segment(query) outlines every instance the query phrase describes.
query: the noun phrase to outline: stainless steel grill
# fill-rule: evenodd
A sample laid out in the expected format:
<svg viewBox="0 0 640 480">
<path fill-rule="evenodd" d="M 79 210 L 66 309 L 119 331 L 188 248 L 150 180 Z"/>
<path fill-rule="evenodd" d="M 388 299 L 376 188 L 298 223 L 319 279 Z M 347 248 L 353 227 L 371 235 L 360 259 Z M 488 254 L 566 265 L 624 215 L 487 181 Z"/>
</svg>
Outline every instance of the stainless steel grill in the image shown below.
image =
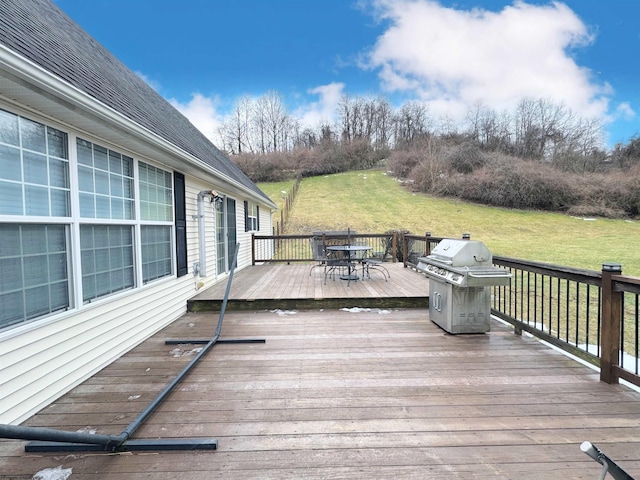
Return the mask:
<svg viewBox="0 0 640 480">
<path fill-rule="evenodd" d="M 430 255 L 418 259 L 417 269 L 427 275 L 430 279 L 429 305 L 430 319 L 450 333 L 483 333 L 490 330 L 490 286 L 509 284 L 511 275 L 508 271 L 493 266 L 491 253 L 482 242 L 467 240 L 443 239 L 432 251 Z"/>
</svg>

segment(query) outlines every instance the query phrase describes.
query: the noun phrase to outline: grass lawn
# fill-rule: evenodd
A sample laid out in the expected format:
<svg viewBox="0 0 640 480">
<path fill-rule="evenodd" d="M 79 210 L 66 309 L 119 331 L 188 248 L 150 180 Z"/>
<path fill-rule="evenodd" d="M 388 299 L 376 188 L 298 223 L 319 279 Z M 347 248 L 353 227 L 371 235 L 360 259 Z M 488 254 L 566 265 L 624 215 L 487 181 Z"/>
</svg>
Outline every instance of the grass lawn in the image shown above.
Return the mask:
<svg viewBox="0 0 640 480">
<path fill-rule="evenodd" d="M 484 206 L 412 193 L 383 171 L 369 170 L 309 178 L 303 180 L 294 203 L 286 229 L 288 234 L 307 233 L 317 230 L 333 230 L 350 228 L 363 233 L 380 233 L 392 229 L 405 229 L 418 235 L 430 230 L 433 236 L 459 238 L 464 233 L 470 233 L 472 239 L 482 240 L 494 254 L 594 270 L 600 270 L 603 262 L 616 262 L 622 264 L 624 274 L 640 277 L 640 221 L 574 218 L 567 215 L 547 212 L 514 210 Z M 258 185 L 280 206 L 280 190 L 289 191 L 294 181 Z"/>
<path fill-rule="evenodd" d="M 268 183 L 262 183 L 258 184 L 259 188 L 281 209 L 284 204 L 282 196 L 282 190 L 290 194 L 295 183 L 295 180 L 291 180 L 287 181 Z M 277 214 L 279 219 L 279 209 Z"/>
</svg>

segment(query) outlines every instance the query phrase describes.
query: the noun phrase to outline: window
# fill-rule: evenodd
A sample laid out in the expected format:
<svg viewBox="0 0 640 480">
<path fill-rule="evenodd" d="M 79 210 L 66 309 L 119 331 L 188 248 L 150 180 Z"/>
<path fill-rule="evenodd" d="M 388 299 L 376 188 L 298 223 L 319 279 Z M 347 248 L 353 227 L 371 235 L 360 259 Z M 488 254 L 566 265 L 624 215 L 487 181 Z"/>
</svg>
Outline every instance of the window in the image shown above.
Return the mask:
<svg viewBox="0 0 640 480">
<path fill-rule="evenodd" d="M 172 206 L 173 202 L 172 191 L 172 178 L 171 173 L 154 167 L 139 161 L 139 173 L 140 201 L 141 219 L 151 221 L 164 221 L 169 222 L 173 221 L 173 213 Z"/>
<path fill-rule="evenodd" d="M 175 255 L 174 182 L 173 174 L 112 149 L 75 136 L 71 138 L 77 148 L 69 150 L 69 134 L 49 126 L 0 109 L 0 329 L 23 322 L 84 305 L 113 293 L 129 290 L 175 273 L 174 261 Z M 72 238 L 79 238 L 79 251 L 72 251 Z M 81 279 L 81 285 L 72 285 L 73 278 Z M 78 175 L 69 175 L 72 167 Z M 79 269 L 75 276 L 71 267 Z M 79 205 L 72 213 L 72 205 Z"/>
<path fill-rule="evenodd" d="M 171 226 L 144 226 L 141 228 L 142 260 L 142 271 L 144 284 L 155 279 L 170 275 L 172 270 Z"/>
<path fill-rule="evenodd" d="M 14 215 L 60 217 L 70 217 L 70 199 L 69 168 L 67 144 L 67 134 L 58 130 L 7 112 L 0 109 L 0 215 Z"/>
<path fill-rule="evenodd" d="M 78 155 L 78 179 L 80 206 L 80 218 L 87 219 L 130 220 L 135 219 L 134 188 L 134 162 L 132 158 L 115 151 L 79 138 L 76 142 Z M 86 303 L 106 295 L 135 287 L 133 225 L 95 224 L 81 224 L 80 228 L 82 283 L 82 301 Z"/>
<path fill-rule="evenodd" d="M 88 302 L 99 297 L 133 287 L 134 280 L 133 238 L 132 227 L 128 226 L 102 225 L 84 225 L 80 227 L 81 243 L 83 302 Z"/>
<path fill-rule="evenodd" d="M 69 308 L 71 304 L 69 284 L 69 265 L 68 250 L 70 206 L 70 185 L 67 134 L 56 129 L 0 109 L 0 215 L 8 217 L 20 217 L 21 223 L 0 223 L 0 328 Z M 51 219 L 42 221 L 42 216 Z"/>
<path fill-rule="evenodd" d="M 63 225 L 32 225 L 0 224 L 0 298 L 0 328 L 11 325 L 54 312 L 67 309 L 70 305 L 68 282 L 67 228 Z"/>
<path fill-rule="evenodd" d="M 166 225 L 149 225 L 145 224 L 141 225 L 142 271 L 144 283 L 172 274 L 172 248 L 171 237 L 173 217 L 173 192 L 172 187 L 173 181 L 171 173 L 139 161 L 140 216 L 143 222 L 166 222 Z"/>
<path fill-rule="evenodd" d="M 133 159 L 114 151 L 78 138 L 77 142 L 79 190 L 80 194 L 80 215 L 84 218 L 119 219 L 134 219 L 134 192 Z"/>
<path fill-rule="evenodd" d="M 259 230 L 259 207 L 255 204 L 250 203 L 246 201 L 244 202 L 245 214 L 245 231 L 255 231 Z"/>
</svg>

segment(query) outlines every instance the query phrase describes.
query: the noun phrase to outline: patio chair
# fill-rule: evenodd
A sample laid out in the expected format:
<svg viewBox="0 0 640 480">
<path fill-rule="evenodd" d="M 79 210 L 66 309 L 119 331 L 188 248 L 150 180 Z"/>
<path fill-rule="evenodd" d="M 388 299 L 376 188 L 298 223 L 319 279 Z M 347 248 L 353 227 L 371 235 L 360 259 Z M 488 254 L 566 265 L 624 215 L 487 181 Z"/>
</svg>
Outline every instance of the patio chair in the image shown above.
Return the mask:
<svg viewBox="0 0 640 480">
<path fill-rule="evenodd" d="M 323 246 L 325 250 L 326 262 L 325 260 L 324 283 L 326 286 L 327 277 L 331 277 L 335 281 L 336 272 L 339 275 L 343 275 L 345 271 L 347 272 L 356 270 L 355 264 L 349 260 L 349 258 L 346 252 L 328 250 L 325 242 Z M 350 278 L 347 284 L 348 286 L 350 283 Z"/>
<path fill-rule="evenodd" d="M 375 252 L 365 257 L 361 260 L 362 268 L 362 274 L 364 280 L 365 277 L 370 278 L 371 269 L 382 273 L 382 274 L 386 282 L 390 278 L 390 274 L 387 268 L 383 264 L 390 255 L 391 253 L 391 239 L 384 239 L 385 247 L 384 252 Z"/>
<path fill-rule="evenodd" d="M 313 269 L 317 267 L 324 267 L 327 259 L 325 247 L 323 243 L 323 239 L 321 234 L 314 232 L 310 242 L 312 252 L 313 260 L 319 263 L 312 266 L 310 270 L 310 276 L 311 276 Z"/>
</svg>

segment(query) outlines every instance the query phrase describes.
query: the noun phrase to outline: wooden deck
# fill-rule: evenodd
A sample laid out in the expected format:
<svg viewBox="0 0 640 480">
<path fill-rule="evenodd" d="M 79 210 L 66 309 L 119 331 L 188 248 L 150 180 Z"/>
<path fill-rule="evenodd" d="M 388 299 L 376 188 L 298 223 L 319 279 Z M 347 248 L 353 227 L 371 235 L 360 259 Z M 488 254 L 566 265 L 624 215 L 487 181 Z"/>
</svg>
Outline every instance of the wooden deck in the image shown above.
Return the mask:
<svg viewBox="0 0 640 480">
<path fill-rule="evenodd" d="M 229 310 L 255 310 L 275 308 L 302 309 L 339 308 L 357 306 L 375 308 L 428 308 L 428 278 L 408 268 L 404 268 L 402 263 L 385 263 L 386 267 L 391 275 L 387 282 L 381 273 L 372 271 L 370 278 L 349 282 L 337 278 L 324 280 L 324 271 L 322 267 L 311 269 L 312 265 L 303 263 L 289 265 L 285 264 L 260 264 L 236 272 L 231 286 L 228 306 Z M 189 311 L 219 310 L 225 293 L 226 282 L 220 282 L 212 287 L 200 293 L 189 302 Z"/>
<path fill-rule="evenodd" d="M 344 309 L 328 310 L 292 310 L 230 311 L 225 317 L 221 338 L 265 337 L 265 344 L 217 344 L 136 433 L 134 438 L 215 437 L 219 442 L 217 451 L 183 452 L 37 454 L 24 452 L 25 441 L 0 440 L 0 479 L 27 479 L 48 468 L 72 469 L 70 480 L 161 479 L 452 479 L 597 479 L 601 467 L 578 449 L 583 440 L 592 441 L 635 477 L 640 479 L 640 394 L 623 386 L 601 384 L 597 373 L 533 339 L 514 335 L 511 329 L 496 322 L 488 334 L 450 336 L 428 320 L 428 309 Z M 165 339 L 212 337 L 217 319 L 215 312 L 189 313 L 27 421 L 26 425 L 118 435 L 194 356 L 197 345 L 166 346 Z"/>
</svg>

